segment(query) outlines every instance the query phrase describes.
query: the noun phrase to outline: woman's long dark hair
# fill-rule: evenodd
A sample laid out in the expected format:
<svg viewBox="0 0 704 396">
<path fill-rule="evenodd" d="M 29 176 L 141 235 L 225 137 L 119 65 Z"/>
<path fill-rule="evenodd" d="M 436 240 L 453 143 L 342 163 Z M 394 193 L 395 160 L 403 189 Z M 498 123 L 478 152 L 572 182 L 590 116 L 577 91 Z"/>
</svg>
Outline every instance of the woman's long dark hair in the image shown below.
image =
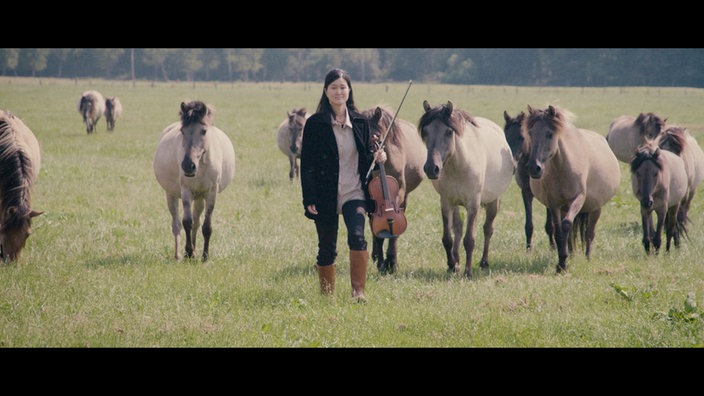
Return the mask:
<svg viewBox="0 0 704 396">
<path fill-rule="evenodd" d="M 339 68 L 335 68 L 328 72 L 325 78 L 323 91 L 316 111 L 327 115 L 326 119 L 330 119 L 333 115 L 333 111 L 325 92 L 329 85 L 340 78 L 343 78 L 346 82 L 349 88 L 349 95 L 346 104 L 347 108 L 355 112 L 359 112 L 354 101 L 353 91 L 350 77 L 347 72 Z"/>
</svg>

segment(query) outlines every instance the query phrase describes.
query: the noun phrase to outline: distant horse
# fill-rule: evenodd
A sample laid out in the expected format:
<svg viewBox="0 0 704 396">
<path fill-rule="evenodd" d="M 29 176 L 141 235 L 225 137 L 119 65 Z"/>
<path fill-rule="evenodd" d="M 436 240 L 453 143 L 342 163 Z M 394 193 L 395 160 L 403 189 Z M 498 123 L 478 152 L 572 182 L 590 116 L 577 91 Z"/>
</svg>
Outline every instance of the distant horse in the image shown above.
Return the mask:
<svg viewBox="0 0 704 396">
<path fill-rule="evenodd" d="M 685 127 L 674 126 L 666 129 L 663 134 L 659 137 L 657 142 L 659 147 L 677 154 L 683 159 L 688 180 L 688 190 L 687 195 L 680 208 L 678 219 L 680 223 L 685 223 L 689 221 L 688 213 L 693 199 L 697 189 L 704 179 L 704 153 L 694 137 L 689 134 Z"/>
<path fill-rule="evenodd" d="M 299 166 L 298 161 L 300 154 L 303 132 L 306 120 L 310 117 L 305 107 L 298 109 L 293 108 L 291 112 L 287 112 L 287 119 L 281 122 L 278 128 L 277 139 L 277 144 L 280 150 L 288 157 L 290 166 L 289 173 L 290 182 L 299 177 Z"/>
<path fill-rule="evenodd" d="M 528 159 L 530 152 L 530 148 L 527 141 L 521 133 L 521 125 L 525 116 L 525 112 L 521 112 L 515 117 L 510 117 L 508 113 L 504 110 L 504 121 L 505 119 L 504 133 L 507 141 L 511 149 L 514 160 L 516 164 L 515 181 L 520 189 L 525 211 L 525 223 L 524 227 L 526 239 L 526 250 L 531 252 L 532 248 L 533 223 L 532 218 L 532 204 L 534 196 L 530 188 L 530 177 L 528 171 Z M 545 230 L 548 237 L 551 248 L 555 248 L 554 229 L 546 207 L 546 215 Z"/>
<path fill-rule="evenodd" d="M 572 122 L 572 113 L 550 105 L 544 110 L 528 107 L 528 112 L 522 123 L 522 133 L 529 142 L 531 149 L 528 161 L 528 170 L 531 177 L 530 186 L 536 198 L 548 208 L 555 232 L 555 238 L 558 250 L 557 273 L 567 269 L 568 241 L 576 217 L 581 214 L 585 214 L 583 236 L 586 244 L 585 253 L 588 259 L 595 234 L 595 228 L 603 207 L 617 192 L 620 182 L 620 167 L 617 159 L 603 136 L 594 131 L 578 128 Z"/>
<path fill-rule="evenodd" d="M 633 193 L 640 203 L 640 208 L 642 223 L 642 242 L 647 254 L 658 252 L 661 246 L 661 238 L 663 227 L 665 227 L 666 237 L 666 251 L 670 250 L 671 241 L 674 237 L 675 248 L 680 246 L 680 232 L 685 230 L 685 225 L 677 215 L 681 204 L 687 198 L 688 180 L 683 159 L 678 155 L 670 151 L 661 149 L 651 141 L 638 147 L 630 164 L 632 188 Z M 653 211 L 657 217 L 657 226 L 653 226 Z"/>
<path fill-rule="evenodd" d="M 2 110 L 0 114 L 0 196 L 1 200 L 0 207 L 0 259 L 5 263 L 17 260 L 32 230 L 32 218 L 40 215 L 45 212 L 32 209 L 32 188 L 39 175 L 41 160 L 40 146 L 35 136 L 22 120 L 8 111 Z"/>
<path fill-rule="evenodd" d="M 372 134 L 380 138 L 385 138 L 384 147 L 387 157 L 384 166 L 387 176 L 392 176 L 398 181 L 398 207 L 406 212 L 409 194 L 420 185 L 425 176 L 423 168 L 425 162 L 426 152 L 423 142 L 415 126 L 408 121 L 398 118 L 394 120 L 393 126 L 389 129 L 394 116 L 392 111 L 384 106 L 377 106 L 362 111 L 362 115 L 369 120 L 370 129 Z M 397 238 L 389 238 L 385 258 L 383 248 L 384 238 L 374 236 L 373 240 L 372 259 L 377 261 L 377 269 L 383 273 L 394 273 L 397 268 Z"/>
<path fill-rule="evenodd" d="M 105 108 L 104 113 L 106 118 L 107 126 L 107 131 L 113 131 L 115 126 L 116 121 L 121 117 L 122 113 L 122 106 L 119 98 L 115 97 L 108 97 L 105 102 Z"/>
<path fill-rule="evenodd" d="M 170 125 L 162 131 L 153 161 L 153 166 L 157 181 L 165 191 L 168 208 L 172 218 L 171 228 L 175 239 L 174 258 L 180 259 L 179 245 L 181 228 L 178 210 L 178 202 L 180 198 L 183 205 L 183 217 L 182 224 L 186 234 L 185 253 L 187 258 L 193 258 L 200 218 L 205 207 L 205 214 L 202 230 L 204 240 L 202 261 L 208 260 L 209 243 L 212 232 L 211 219 L 215 205 L 217 195 L 221 192 L 232 182 L 235 170 L 235 153 L 231 140 L 223 131 L 213 125 L 213 108 L 200 101 L 193 101 L 187 104 L 181 102 L 180 121 Z"/>
<path fill-rule="evenodd" d="M 618 160 L 626 163 L 630 163 L 635 151 L 641 144 L 654 139 L 665 129 L 667 119 L 663 119 L 650 111 L 649 113 L 641 113 L 636 117 L 625 115 L 619 116 L 611 122 L 606 138 L 609 146 L 616 156 Z"/>
<path fill-rule="evenodd" d="M 105 101 L 101 93 L 95 90 L 88 90 L 83 93 L 79 101 L 78 106 L 79 113 L 82 115 L 86 128 L 87 133 L 90 134 L 96 130 L 97 124 L 105 110 Z"/>
<path fill-rule="evenodd" d="M 459 272 L 459 245 L 464 231 L 459 206 L 464 206 L 467 212 L 466 231 L 463 242 L 466 254 L 464 275 L 471 280 L 471 265 L 475 239 L 474 226 L 480 207 L 484 207 L 486 215 L 483 228 L 484 236 L 484 246 L 480 264 L 480 268 L 488 268 L 488 256 L 490 240 L 494 230 L 493 223 L 498 212 L 500 197 L 508 188 L 513 178 L 515 167 L 511 151 L 500 126 L 488 119 L 480 117 L 474 117 L 462 109 L 455 109 L 451 101 L 433 108 L 426 99 L 423 103 L 425 113 L 420 117 L 418 129 L 427 149 L 427 159 L 423 169 L 440 196 L 443 227 L 442 242 L 446 252 L 448 272 Z"/>
</svg>

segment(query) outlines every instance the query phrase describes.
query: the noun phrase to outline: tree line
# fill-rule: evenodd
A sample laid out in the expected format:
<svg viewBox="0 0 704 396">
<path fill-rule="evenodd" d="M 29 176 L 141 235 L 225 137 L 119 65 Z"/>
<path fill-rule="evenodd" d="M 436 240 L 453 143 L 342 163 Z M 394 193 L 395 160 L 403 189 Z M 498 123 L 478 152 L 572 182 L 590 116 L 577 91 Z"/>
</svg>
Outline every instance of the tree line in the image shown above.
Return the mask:
<svg viewBox="0 0 704 396">
<path fill-rule="evenodd" d="M 183 81 L 254 81 L 319 82 L 330 68 L 341 67 L 349 72 L 355 81 L 375 83 L 413 80 L 427 83 L 534 86 L 660 86 L 704 87 L 704 48 L 412 48 L 134 48 L 0 48 L 0 75 L 67 78 L 96 78 L 124 80 Z"/>
</svg>

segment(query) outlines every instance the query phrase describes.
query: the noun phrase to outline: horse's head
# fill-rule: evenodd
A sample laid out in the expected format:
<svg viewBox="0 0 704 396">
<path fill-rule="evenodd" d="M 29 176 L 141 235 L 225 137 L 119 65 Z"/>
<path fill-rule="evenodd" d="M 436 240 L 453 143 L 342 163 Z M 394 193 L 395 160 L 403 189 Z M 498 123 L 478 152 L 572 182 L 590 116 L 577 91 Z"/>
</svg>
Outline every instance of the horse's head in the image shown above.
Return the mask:
<svg viewBox="0 0 704 396">
<path fill-rule="evenodd" d="M 508 113 L 505 110 L 503 114 L 505 119 L 504 133 L 513 155 L 514 160 L 517 162 L 523 157 L 527 157 L 529 153 L 529 148 L 528 141 L 521 133 L 521 125 L 525 116 L 525 112 L 521 112 L 514 117 L 510 117 Z"/>
<path fill-rule="evenodd" d="M 522 123 L 521 132 L 530 149 L 530 153 L 528 161 L 528 172 L 531 177 L 536 179 L 541 177 L 543 173 L 545 164 L 557 152 L 559 139 L 565 126 L 569 121 L 571 114 L 551 105 L 544 109 L 534 109 L 529 104 L 527 108 L 528 112 Z"/>
<path fill-rule="evenodd" d="M 424 171 L 429 179 L 437 179 L 442 171 L 443 165 L 455 152 L 456 148 L 455 136 L 463 136 L 465 123 L 477 125 L 470 114 L 460 109 L 454 109 L 453 102 L 448 100 L 447 104 L 431 107 L 428 101 L 424 100 L 423 105 L 425 112 L 421 117 L 419 121 L 419 129 L 421 137 L 428 151 Z"/>
<path fill-rule="evenodd" d="M 630 163 L 630 168 L 632 176 L 632 189 L 635 194 L 640 200 L 641 208 L 646 209 L 650 209 L 653 205 L 654 201 L 653 194 L 658 183 L 663 165 L 662 159 L 660 155 L 660 148 L 653 144 L 649 143 L 641 144 L 636 150 L 635 154 Z"/>
<path fill-rule="evenodd" d="M 182 145 L 184 155 L 181 164 L 181 168 L 185 176 L 192 177 L 196 175 L 198 167 L 202 157 L 207 150 L 208 146 L 207 130 L 212 126 L 212 122 L 213 108 L 200 101 L 193 101 L 188 104 L 181 102 L 181 123 Z"/>
<path fill-rule="evenodd" d="M 17 260 L 28 238 L 32 231 L 32 218 L 41 215 L 43 212 L 32 210 L 22 212 L 18 206 L 9 206 L 2 212 L 2 221 L 0 225 L 0 259 L 6 263 Z"/>
<path fill-rule="evenodd" d="M 651 112 L 647 113 L 640 113 L 636 119 L 635 124 L 639 129 L 642 136 L 644 140 L 653 140 L 658 137 L 665 128 L 667 119 L 663 119 Z"/>
<path fill-rule="evenodd" d="M 290 151 L 300 157 L 303 131 L 307 117 L 307 111 L 305 107 L 297 110 L 295 109 L 287 113 L 288 117 L 288 121 L 290 142 Z"/>
</svg>

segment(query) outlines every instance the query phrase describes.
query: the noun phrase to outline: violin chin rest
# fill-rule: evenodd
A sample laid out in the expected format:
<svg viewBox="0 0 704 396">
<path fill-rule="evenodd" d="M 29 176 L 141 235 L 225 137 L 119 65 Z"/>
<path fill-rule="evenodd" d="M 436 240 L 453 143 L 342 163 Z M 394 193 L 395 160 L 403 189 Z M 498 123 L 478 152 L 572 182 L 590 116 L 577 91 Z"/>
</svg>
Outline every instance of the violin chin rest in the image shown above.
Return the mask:
<svg viewBox="0 0 704 396">
<path fill-rule="evenodd" d="M 380 238 L 389 239 L 393 239 L 398 238 L 399 235 L 395 235 L 390 232 L 387 230 L 380 230 L 375 236 Z"/>
</svg>

